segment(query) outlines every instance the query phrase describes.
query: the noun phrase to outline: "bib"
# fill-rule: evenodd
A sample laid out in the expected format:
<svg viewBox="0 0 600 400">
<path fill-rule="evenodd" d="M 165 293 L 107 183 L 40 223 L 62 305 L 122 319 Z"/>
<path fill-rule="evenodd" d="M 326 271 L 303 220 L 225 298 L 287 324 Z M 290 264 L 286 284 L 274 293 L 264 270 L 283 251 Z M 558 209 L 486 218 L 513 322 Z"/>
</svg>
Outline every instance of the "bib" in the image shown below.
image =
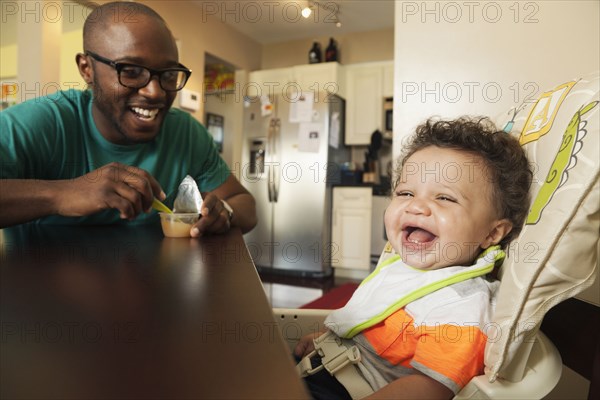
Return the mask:
<svg viewBox="0 0 600 400">
<path fill-rule="evenodd" d="M 470 279 L 487 274 L 492 271 L 495 265 L 501 263 L 506 255 L 498 246 L 492 246 L 482 253 L 472 266 L 452 266 L 430 271 L 417 269 L 409 266 L 402 261 L 398 255 L 385 261 L 372 272 L 359 286 L 349 301 L 343 308 L 334 311 L 325 319 L 325 325 L 339 336 L 345 338 L 351 338 L 362 331 L 382 321 L 401 308 L 418 299 L 441 288 Z"/>
</svg>

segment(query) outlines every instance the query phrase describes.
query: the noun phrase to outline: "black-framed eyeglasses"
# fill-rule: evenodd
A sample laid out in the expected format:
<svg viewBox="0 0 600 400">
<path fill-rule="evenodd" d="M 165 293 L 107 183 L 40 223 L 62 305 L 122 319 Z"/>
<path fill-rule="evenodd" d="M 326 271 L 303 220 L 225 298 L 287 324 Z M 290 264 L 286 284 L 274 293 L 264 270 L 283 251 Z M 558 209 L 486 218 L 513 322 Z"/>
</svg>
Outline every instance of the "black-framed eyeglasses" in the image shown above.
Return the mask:
<svg viewBox="0 0 600 400">
<path fill-rule="evenodd" d="M 139 89 L 145 87 L 149 83 L 153 76 L 158 76 L 161 88 L 166 91 L 179 91 L 184 87 L 192 72 L 192 71 L 181 64 L 174 68 L 169 68 L 157 70 L 135 64 L 118 62 L 103 57 L 90 51 L 86 51 L 85 54 L 90 56 L 96 60 L 112 67 L 117 71 L 118 79 L 120 84 L 126 87 L 134 89 Z"/>
</svg>

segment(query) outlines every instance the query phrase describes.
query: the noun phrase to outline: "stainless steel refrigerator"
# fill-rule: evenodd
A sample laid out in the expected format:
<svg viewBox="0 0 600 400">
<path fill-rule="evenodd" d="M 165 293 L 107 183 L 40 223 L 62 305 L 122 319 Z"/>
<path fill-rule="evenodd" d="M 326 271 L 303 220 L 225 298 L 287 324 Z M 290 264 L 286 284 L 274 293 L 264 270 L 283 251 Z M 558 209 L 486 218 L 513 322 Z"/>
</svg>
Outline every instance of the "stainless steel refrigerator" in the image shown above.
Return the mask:
<svg viewBox="0 0 600 400">
<path fill-rule="evenodd" d="M 350 160 L 350 149 L 344 145 L 345 101 L 340 97 L 321 92 L 292 98 L 281 96 L 245 99 L 243 152 L 240 173 L 240 181 L 255 197 L 257 205 L 258 225 L 244 237 L 250 253 L 259 271 L 315 277 L 331 275 L 331 257 L 335 257 L 336 249 L 331 240 L 331 214 L 332 186 L 339 182 L 342 163 Z"/>
</svg>

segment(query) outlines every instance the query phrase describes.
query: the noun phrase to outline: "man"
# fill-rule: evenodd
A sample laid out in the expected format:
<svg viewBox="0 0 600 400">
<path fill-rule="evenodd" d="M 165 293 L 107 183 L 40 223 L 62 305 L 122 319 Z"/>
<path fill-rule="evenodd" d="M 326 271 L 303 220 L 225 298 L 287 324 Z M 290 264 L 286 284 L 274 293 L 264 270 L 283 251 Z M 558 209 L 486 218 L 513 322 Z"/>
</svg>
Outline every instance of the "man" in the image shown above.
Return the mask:
<svg viewBox="0 0 600 400">
<path fill-rule="evenodd" d="M 91 90 L 81 91 L 70 90 L 20 104 L 0 113 L 1 140 L 0 145 L 0 226 L 4 227 L 36 220 L 40 223 L 76 224 L 85 223 L 99 224 L 131 221 L 142 223 L 157 219 L 155 213 L 150 214 L 153 197 L 172 204 L 183 177 L 190 175 L 195 179 L 204 198 L 201 219 L 191 230 L 191 236 L 225 232 L 232 226 L 239 226 L 244 233 L 256 226 L 255 200 L 242 186 L 219 156 L 209 135 L 201 125 L 185 112 L 170 108 L 178 91 L 183 88 L 192 72 L 178 62 L 178 51 L 172 34 L 165 22 L 155 11 L 139 3 L 115 3 L 103 4 L 90 13 L 84 25 L 84 53 L 77 54 L 76 61 L 81 75 Z"/>
</svg>

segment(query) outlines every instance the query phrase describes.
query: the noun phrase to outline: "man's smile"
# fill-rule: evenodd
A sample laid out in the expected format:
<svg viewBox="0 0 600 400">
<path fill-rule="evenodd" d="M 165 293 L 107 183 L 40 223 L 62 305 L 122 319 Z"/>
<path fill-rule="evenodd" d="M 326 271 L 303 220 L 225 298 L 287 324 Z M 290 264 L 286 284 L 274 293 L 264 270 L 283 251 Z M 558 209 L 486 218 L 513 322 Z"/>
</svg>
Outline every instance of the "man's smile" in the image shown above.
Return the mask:
<svg viewBox="0 0 600 400">
<path fill-rule="evenodd" d="M 131 107 L 131 109 L 137 117 L 143 120 L 148 121 L 153 121 L 158 114 L 160 110 L 161 109 L 155 108 L 147 108 L 135 107 Z"/>
</svg>

